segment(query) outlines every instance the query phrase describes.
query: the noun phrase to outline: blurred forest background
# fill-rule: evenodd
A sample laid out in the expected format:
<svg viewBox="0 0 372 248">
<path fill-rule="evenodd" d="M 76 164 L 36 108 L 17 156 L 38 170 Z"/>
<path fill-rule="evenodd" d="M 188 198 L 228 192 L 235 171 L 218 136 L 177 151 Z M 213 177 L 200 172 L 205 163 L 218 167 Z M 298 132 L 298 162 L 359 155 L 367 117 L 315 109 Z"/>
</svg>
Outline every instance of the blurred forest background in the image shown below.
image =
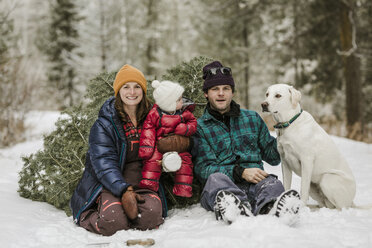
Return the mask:
<svg viewBox="0 0 372 248">
<path fill-rule="evenodd" d="M 329 133 L 371 143 L 372 140 L 372 0 L 366 0 L 191 0 L 0 0 L 0 148 L 23 140 L 24 116 L 29 110 L 61 110 L 83 101 L 87 83 L 98 73 L 115 71 L 128 62 L 143 71 L 148 80 L 159 78 L 171 67 L 200 55 L 219 60 L 226 66 L 231 67 L 237 87 L 235 99 L 242 107 L 256 110 L 261 114 L 260 105 L 267 87 L 275 83 L 290 83 L 302 92 L 302 107 L 313 115 Z M 270 126 L 269 117 L 263 116 Z"/>
</svg>

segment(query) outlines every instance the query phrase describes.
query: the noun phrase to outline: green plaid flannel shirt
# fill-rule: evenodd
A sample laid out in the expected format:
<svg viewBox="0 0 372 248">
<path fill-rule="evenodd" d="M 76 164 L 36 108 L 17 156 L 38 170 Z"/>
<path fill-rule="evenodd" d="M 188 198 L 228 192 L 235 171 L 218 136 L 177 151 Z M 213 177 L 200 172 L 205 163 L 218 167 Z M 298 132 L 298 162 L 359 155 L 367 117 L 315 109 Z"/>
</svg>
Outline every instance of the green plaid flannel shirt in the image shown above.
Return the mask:
<svg viewBox="0 0 372 248">
<path fill-rule="evenodd" d="M 280 162 L 280 156 L 277 150 L 277 142 L 275 138 L 271 136 L 266 125 L 257 112 L 243 109 L 242 108 L 238 117 L 230 117 L 230 131 L 225 124 L 217 120 L 207 111 L 198 119 L 198 124 L 197 131 L 195 135 L 197 147 L 194 156 L 194 170 L 196 175 L 205 182 L 210 175 L 216 172 L 220 172 L 227 175 L 233 180 L 233 169 L 235 165 L 239 165 L 245 168 L 259 168 L 263 169 L 263 160 L 272 165 L 278 165 Z"/>
</svg>

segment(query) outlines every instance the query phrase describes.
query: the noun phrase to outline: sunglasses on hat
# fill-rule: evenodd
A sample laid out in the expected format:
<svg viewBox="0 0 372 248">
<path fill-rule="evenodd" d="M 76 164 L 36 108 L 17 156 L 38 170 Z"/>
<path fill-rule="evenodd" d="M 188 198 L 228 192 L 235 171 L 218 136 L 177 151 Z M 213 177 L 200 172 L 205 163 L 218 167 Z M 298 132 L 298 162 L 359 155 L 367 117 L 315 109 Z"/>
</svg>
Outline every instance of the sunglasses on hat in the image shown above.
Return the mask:
<svg viewBox="0 0 372 248">
<path fill-rule="evenodd" d="M 227 67 L 219 67 L 215 68 L 211 68 L 205 71 L 203 75 L 203 79 L 205 79 L 210 76 L 215 75 L 216 75 L 218 71 L 222 74 L 225 75 L 232 75 L 232 73 L 231 68 Z"/>
</svg>

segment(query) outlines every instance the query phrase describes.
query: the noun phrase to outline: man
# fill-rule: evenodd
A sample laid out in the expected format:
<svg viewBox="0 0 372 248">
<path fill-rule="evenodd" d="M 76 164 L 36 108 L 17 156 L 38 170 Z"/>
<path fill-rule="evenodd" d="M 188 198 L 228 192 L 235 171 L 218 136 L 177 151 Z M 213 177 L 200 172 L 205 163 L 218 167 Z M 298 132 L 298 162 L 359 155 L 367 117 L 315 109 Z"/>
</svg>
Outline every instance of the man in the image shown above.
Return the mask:
<svg viewBox="0 0 372 248">
<path fill-rule="evenodd" d="M 262 159 L 272 165 L 278 165 L 280 161 L 276 139 L 271 136 L 265 123 L 257 113 L 249 110 L 241 109 L 239 105 L 232 100 L 235 85 L 230 68 L 224 66 L 217 60 L 203 67 L 203 75 L 204 83 L 203 88 L 204 94 L 208 101 L 204 114 L 199 118 L 193 157 L 195 161 L 195 173 L 201 181 L 205 183 L 201 198 L 201 204 L 203 208 L 215 212 L 217 220 L 221 219 L 231 224 L 239 215 L 250 216 L 261 214 L 270 214 L 278 216 L 289 216 L 288 220 L 290 224 L 294 223 L 301 203 L 298 192 L 294 190 L 284 191 L 284 187 L 275 175 L 268 174 L 264 171 Z"/>
</svg>

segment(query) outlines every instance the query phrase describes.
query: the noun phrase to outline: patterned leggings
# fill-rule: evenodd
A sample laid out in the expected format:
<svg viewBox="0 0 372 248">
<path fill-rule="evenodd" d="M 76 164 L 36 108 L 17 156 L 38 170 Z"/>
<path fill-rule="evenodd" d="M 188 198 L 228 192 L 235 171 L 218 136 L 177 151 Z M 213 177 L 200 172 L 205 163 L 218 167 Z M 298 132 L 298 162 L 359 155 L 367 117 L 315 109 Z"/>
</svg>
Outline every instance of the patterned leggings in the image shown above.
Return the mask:
<svg viewBox="0 0 372 248">
<path fill-rule="evenodd" d="M 162 215 L 162 205 L 159 197 L 154 191 L 140 189 L 135 191 L 145 199 L 145 203 L 138 203 L 139 217 L 134 220 L 129 220 L 126 215 L 122 206 L 121 200 L 113 195 L 108 190 L 103 190 L 97 200 L 97 205 L 94 207 L 83 212 L 80 219 L 80 226 L 92 232 L 106 236 L 110 236 L 120 230 L 126 230 L 133 228 L 144 230 L 157 228 L 161 224 L 164 222 Z"/>
</svg>

